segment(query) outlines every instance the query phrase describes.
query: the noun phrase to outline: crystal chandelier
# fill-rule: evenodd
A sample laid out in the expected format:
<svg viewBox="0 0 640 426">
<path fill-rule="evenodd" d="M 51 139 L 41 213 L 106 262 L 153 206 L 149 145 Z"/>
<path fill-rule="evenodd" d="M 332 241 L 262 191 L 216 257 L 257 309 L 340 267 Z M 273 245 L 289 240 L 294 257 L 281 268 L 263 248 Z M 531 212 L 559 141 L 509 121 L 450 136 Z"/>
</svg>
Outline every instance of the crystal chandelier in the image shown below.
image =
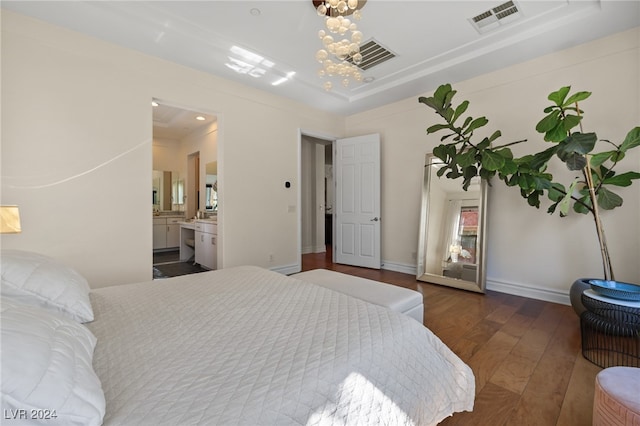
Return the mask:
<svg viewBox="0 0 640 426">
<path fill-rule="evenodd" d="M 318 35 L 323 45 L 321 49 L 317 51 L 315 58 L 323 67 L 317 72 L 321 78 L 330 77 L 342 78 L 341 82 L 344 87 L 348 87 L 352 79 L 358 82 L 362 81 L 362 74 L 357 66 L 362 62 L 362 56 L 360 52 L 360 45 L 363 36 L 354 21 L 361 20 L 361 9 L 367 0 L 327 0 L 325 1 L 312 1 L 319 16 L 325 17 L 326 29 L 319 30 Z M 332 81 L 326 80 L 323 85 L 324 89 L 328 91 L 332 89 L 333 85 Z"/>
</svg>

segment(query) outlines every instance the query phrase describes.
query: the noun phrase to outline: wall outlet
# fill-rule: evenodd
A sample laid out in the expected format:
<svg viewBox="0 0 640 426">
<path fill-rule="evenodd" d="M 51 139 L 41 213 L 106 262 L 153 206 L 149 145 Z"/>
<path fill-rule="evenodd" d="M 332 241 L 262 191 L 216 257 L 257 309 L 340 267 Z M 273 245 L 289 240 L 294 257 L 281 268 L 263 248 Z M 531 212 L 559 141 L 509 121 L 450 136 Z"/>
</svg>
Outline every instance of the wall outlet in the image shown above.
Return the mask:
<svg viewBox="0 0 640 426">
<path fill-rule="evenodd" d="M 273 254 L 269 254 L 268 259 L 268 260 L 271 264 L 274 260 L 274 256 Z"/>
</svg>

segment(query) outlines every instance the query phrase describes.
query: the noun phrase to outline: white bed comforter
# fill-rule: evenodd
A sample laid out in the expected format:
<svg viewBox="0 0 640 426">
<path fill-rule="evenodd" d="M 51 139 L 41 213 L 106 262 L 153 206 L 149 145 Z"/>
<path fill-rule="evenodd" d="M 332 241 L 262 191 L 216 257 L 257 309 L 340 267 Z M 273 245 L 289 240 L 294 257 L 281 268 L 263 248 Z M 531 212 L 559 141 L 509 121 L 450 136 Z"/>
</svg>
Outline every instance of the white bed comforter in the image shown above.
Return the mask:
<svg viewBox="0 0 640 426">
<path fill-rule="evenodd" d="M 474 377 L 472 371 L 433 334 L 414 320 L 392 311 L 318 286 L 255 267 L 239 267 L 162 280 L 93 290 L 91 296 L 95 319 L 88 326 L 98 339 L 94 355 L 94 367 L 101 380 L 107 403 L 104 424 L 151 425 L 358 425 L 435 424 L 454 412 L 473 409 Z"/>
</svg>

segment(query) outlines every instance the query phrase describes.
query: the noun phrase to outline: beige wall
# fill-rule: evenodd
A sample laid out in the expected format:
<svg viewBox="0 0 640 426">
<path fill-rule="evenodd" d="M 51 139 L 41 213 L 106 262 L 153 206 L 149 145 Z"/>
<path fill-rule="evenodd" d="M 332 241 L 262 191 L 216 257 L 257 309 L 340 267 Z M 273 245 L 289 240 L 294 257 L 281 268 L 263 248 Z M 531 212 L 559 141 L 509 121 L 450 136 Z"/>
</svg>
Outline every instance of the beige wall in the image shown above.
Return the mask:
<svg viewBox="0 0 640 426">
<path fill-rule="evenodd" d="M 152 113 L 150 103 L 154 97 L 191 109 L 216 112 L 219 118 L 218 137 L 219 175 L 224 176 L 219 185 L 222 258 L 224 267 L 246 264 L 266 266 L 296 265 L 298 244 L 297 191 L 299 128 L 342 136 L 344 125 L 342 118 L 297 103 L 158 59 L 102 42 L 2 10 L 2 203 L 20 205 L 23 233 L 2 236 L 2 247 L 31 250 L 54 256 L 76 268 L 96 287 L 151 279 L 152 247 L 152 222 L 150 198 L 152 163 Z M 289 190 L 283 185 L 286 180 L 293 182 Z M 273 255 L 274 263 L 268 264 L 269 255 Z"/>
<path fill-rule="evenodd" d="M 458 90 L 457 103 L 467 98 L 471 103 L 468 113 L 476 117 L 484 115 L 490 120 L 489 129 L 502 129 L 504 143 L 527 138 L 532 150 L 544 149 L 545 143 L 535 131 L 535 125 L 542 117 L 548 93 L 569 84 L 576 90 L 593 91 L 592 97 L 580 105 L 585 111 L 585 131 L 596 131 L 599 136 L 619 143 L 632 127 L 640 125 L 640 28 L 632 30 L 453 85 Z M 496 183 L 491 191 L 489 204 L 488 261 L 487 271 L 489 288 L 551 300 L 568 302 L 567 291 L 574 279 L 584 276 L 602 277 L 601 264 L 593 221 L 587 216 L 561 218 L 530 208 L 515 189 Z M 417 96 L 347 118 L 347 132 L 351 135 L 378 132 L 382 133 L 382 193 L 383 205 L 382 256 L 386 265 L 400 270 L 413 264 L 418 238 L 420 191 L 424 154 L 439 142 L 440 134 L 426 136 L 425 129 L 438 120 L 432 110 L 419 103 Z M 640 283 L 640 215 L 640 183 L 633 186 L 616 191 L 625 199 L 623 208 L 604 213 L 604 221 L 617 279 Z M 639 170 L 640 154 L 637 149 L 624 162 L 623 167 Z M 558 176 L 571 177 L 561 164 L 554 169 Z M 519 154 L 529 152 L 527 146 L 519 146 L 513 150 Z"/>
<path fill-rule="evenodd" d="M 29 249 L 52 255 L 77 268 L 95 287 L 151 279 L 152 234 L 149 196 L 152 165 L 151 98 L 158 98 L 184 107 L 216 113 L 219 169 L 220 223 L 223 267 L 250 264 L 282 269 L 295 269 L 299 260 L 298 183 L 299 132 L 340 136 L 381 133 L 382 167 L 382 257 L 386 268 L 410 272 L 415 271 L 423 158 L 438 138 L 426 137 L 425 129 L 434 121 L 434 114 L 414 97 L 344 119 L 257 90 L 3 11 L 2 18 L 2 203 L 21 205 L 23 234 L 2 236 L 2 247 Z M 460 99 L 471 100 L 470 114 L 489 116 L 492 127 L 502 129 L 504 142 L 527 137 L 536 146 L 543 144 L 534 130 L 549 92 L 567 84 L 595 93 L 584 105 L 587 130 L 597 130 L 600 136 L 619 141 L 639 118 L 639 29 L 620 34 L 457 84 Z M 571 281 L 579 276 L 600 276 L 594 230 L 589 217 L 563 219 L 530 209 L 515 191 L 495 184 L 489 208 L 488 287 L 535 297 L 564 301 Z M 640 282 L 640 220 L 640 185 L 621 190 L 626 206 L 604 217 L 618 279 Z M 640 164 L 637 151 L 627 164 Z M 285 188 L 284 181 L 293 182 L 290 189 Z"/>
<path fill-rule="evenodd" d="M 182 173 L 184 173 L 186 165 L 185 165 L 180 152 L 181 145 L 179 140 L 159 138 L 153 138 L 152 153 L 153 170 L 166 171 L 176 171 Z"/>
</svg>

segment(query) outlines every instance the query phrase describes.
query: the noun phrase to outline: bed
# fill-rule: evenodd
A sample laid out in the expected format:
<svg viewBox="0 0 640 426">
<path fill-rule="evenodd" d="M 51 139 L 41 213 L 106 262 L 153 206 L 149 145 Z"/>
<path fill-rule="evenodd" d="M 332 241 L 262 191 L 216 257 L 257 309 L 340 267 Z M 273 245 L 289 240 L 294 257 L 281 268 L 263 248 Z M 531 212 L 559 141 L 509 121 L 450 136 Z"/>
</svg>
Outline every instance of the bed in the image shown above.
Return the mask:
<svg viewBox="0 0 640 426">
<path fill-rule="evenodd" d="M 92 318 L 69 319 L 95 338 L 90 367 L 100 388 L 97 392 L 95 380 L 85 393 L 103 393 L 102 407 L 99 395 L 80 402 L 93 406 L 82 412 L 75 407 L 59 407 L 57 414 L 76 416 L 77 424 L 132 425 L 303 425 L 436 424 L 454 412 L 473 410 L 474 378 L 472 371 L 431 332 L 416 321 L 394 311 L 318 286 L 257 267 L 244 266 L 167 279 L 98 289 L 87 292 Z M 3 409 L 14 410 L 27 406 L 15 390 L 6 386 L 5 373 L 2 380 Z M 5 268 L 3 264 L 3 347 L 6 337 L 4 319 L 18 303 L 5 303 Z M 10 353 L 2 349 L 3 374 Z M 42 311 L 46 308 L 24 305 L 19 308 Z M 67 318 L 54 312 L 60 322 Z M 92 376 L 85 365 L 84 376 Z"/>
</svg>

